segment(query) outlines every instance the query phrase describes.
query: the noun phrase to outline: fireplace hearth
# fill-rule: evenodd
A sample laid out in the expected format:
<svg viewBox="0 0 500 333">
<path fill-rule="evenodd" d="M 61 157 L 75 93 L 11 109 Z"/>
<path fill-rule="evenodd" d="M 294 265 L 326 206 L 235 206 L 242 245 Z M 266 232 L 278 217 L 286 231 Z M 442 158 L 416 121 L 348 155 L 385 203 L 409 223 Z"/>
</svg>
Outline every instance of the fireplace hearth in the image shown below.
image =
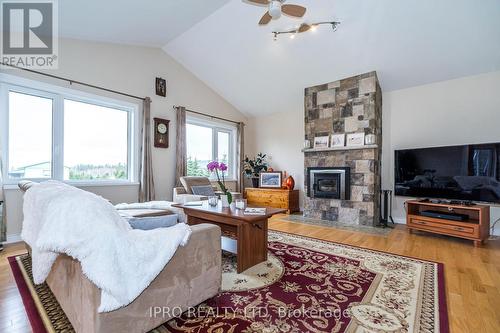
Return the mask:
<svg viewBox="0 0 500 333">
<path fill-rule="evenodd" d="M 307 193 L 309 198 L 321 198 L 345 200 L 350 200 L 350 168 L 346 167 L 311 167 L 307 169 L 308 184 L 308 189 Z"/>
</svg>

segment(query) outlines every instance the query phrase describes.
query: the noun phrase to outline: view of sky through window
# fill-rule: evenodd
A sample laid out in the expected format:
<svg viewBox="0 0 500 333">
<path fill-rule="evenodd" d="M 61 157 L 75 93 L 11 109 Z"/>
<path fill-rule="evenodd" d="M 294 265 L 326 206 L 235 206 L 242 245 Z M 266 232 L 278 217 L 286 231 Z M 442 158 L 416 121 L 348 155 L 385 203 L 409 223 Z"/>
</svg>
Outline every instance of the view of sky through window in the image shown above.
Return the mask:
<svg viewBox="0 0 500 333">
<path fill-rule="evenodd" d="M 8 154 L 9 166 L 8 170 L 10 178 L 50 178 L 52 170 L 52 113 L 53 103 L 52 99 L 43 97 L 14 92 L 10 91 L 8 96 L 9 100 L 9 141 Z"/>
</svg>

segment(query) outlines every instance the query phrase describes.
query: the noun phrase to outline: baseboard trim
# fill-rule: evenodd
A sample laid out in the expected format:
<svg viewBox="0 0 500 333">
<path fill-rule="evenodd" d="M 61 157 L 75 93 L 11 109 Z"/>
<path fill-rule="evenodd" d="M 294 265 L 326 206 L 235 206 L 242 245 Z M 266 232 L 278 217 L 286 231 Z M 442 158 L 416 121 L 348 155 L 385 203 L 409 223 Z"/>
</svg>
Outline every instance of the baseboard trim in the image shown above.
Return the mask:
<svg viewBox="0 0 500 333">
<path fill-rule="evenodd" d="M 5 242 L 2 243 L 4 244 L 8 244 L 20 242 L 22 241 L 21 234 L 12 234 L 10 235 L 6 235 L 6 239 L 7 238 Z"/>
</svg>

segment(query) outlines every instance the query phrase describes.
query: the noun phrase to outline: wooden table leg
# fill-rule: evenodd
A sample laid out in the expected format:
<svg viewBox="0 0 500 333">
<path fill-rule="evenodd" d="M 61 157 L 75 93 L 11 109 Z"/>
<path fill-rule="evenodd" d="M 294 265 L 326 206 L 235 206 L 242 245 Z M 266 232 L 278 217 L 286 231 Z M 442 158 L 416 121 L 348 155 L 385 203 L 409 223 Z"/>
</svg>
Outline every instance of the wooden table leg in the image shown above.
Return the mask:
<svg viewBox="0 0 500 333">
<path fill-rule="evenodd" d="M 268 222 L 266 218 L 252 223 L 243 223 L 238 226 L 237 235 L 237 273 L 241 273 L 247 269 L 267 260 L 267 247 L 268 239 L 267 235 L 268 231 Z"/>
<path fill-rule="evenodd" d="M 234 232 L 234 228 L 236 229 L 237 253 L 237 273 L 241 273 L 247 269 L 267 260 L 268 258 L 267 248 L 268 242 L 268 220 L 265 218 L 252 222 L 239 222 L 236 226 L 204 219 L 188 215 L 187 221 L 189 225 L 204 223 L 209 223 L 217 225 L 224 231 Z"/>
</svg>

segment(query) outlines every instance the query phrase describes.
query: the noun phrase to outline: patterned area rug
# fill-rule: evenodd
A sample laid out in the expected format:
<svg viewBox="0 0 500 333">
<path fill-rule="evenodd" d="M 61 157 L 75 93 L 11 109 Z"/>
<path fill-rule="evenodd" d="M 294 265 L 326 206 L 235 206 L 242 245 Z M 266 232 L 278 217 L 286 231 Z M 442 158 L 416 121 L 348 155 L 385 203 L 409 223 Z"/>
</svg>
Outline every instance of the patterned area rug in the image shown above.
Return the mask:
<svg viewBox="0 0 500 333">
<path fill-rule="evenodd" d="M 298 333 L 313 332 L 354 332 L 359 333 L 378 332 L 448 332 L 448 325 L 443 278 L 443 268 L 442 264 L 288 234 L 275 232 L 269 232 L 269 261 L 237 275 L 234 268 L 235 257 L 224 253 L 223 281 L 224 291 L 215 297 L 198 306 L 196 310 L 172 320 L 157 328 L 152 332 L 187 332 L 191 333 L 214 332 L 243 332 L 247 333 L 288 332 Z M 57 332 L 72 332 L 71 326 L 47 285 L 33 286 L 31 279 L 31 259 L 26 255 L 9 258 L 14 275 L 24 301 L 34 332 L 45 332 L 44 327 Z"/>
</svg>

